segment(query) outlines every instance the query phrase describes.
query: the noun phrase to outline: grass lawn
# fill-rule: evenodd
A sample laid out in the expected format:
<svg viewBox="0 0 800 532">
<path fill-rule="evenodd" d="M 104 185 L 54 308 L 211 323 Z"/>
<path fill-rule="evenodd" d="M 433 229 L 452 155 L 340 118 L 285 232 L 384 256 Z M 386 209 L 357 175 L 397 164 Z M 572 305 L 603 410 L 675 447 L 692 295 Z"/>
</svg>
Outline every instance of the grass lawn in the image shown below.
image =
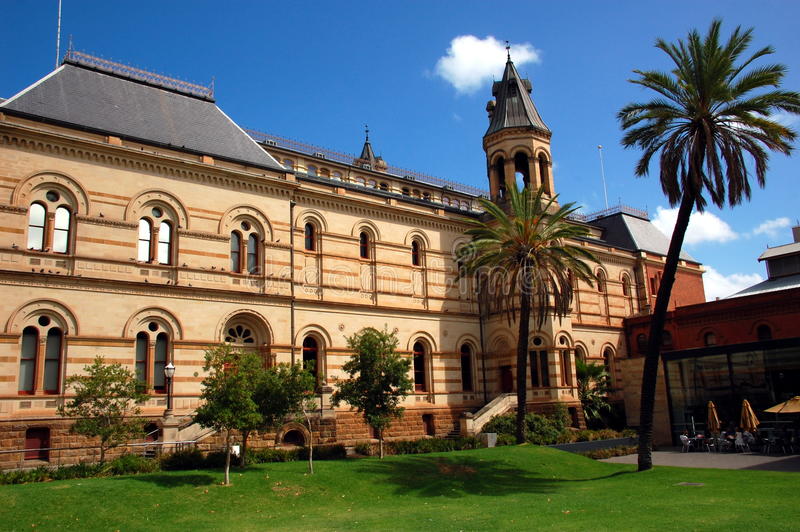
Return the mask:
<svg viewBox="0 0 800 532">
<path fill-rule="evenodd" d="M 211 529 L 256 530 L 290 529 L 295 530 L 527 530 L 538 529 L 569 530 L 785 530 L 796 529 L 800 515 L 800 475 L 789 473 L 658 467 L 646 473 L 634 473 L 634 466 L 603 463 L 548 448 L 522 446 L 436 454 L 321 462 L 315 464 L 316 475 L 307 476 L 304 462 L 266 464 L 233 471 L 231 488 L 220 486 L 221 471 L 168 472 L 126 477 L 75 480 L 0 487 L 0 530 L 207 530 Z M 680 483 L 703 483 L 689 487 Z"/>
</svg>

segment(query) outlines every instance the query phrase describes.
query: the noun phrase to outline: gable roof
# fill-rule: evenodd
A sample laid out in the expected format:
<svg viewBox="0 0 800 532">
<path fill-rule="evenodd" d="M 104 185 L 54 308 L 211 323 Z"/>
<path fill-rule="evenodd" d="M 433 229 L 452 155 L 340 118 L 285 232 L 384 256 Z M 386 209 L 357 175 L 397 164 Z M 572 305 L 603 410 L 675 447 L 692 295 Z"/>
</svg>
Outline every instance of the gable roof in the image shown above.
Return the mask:
<svg viewBox="0 0 800 532">
<path fill-rule="evenodd" d="M 521 79 L 510 57 L 506 65 L 502 81 L 493 83 L 492 94 L 496 99 L 489 126 L 484 136 L 486 136 L 506 128 L 519 127 L 532 128 L 550 135 L 550 131 L 543 121 L 530 96 L 532 89 L 530 81 L 526 79 Z"/>
<path fill-rule="evenodd" d="M 594 220 L 591 224 L 604 228 L 603 240 L 609 245 L 617 248 L 655 253 L 663 256 L 667 255 L 670 242 L 669 238 L 658 229 L 648 220 L 623 213 L 619 213 Z M 680 259 L 697 263 L 697 261 L 687 253 L 681 250 Z"/>
<path fill-rule="evenodd" d="M 6 113 L 103 134 L 109 134 L 127 139 L 221 159 L 257 167 L 283 171 L 283 167 L 276 161 L 209 99 L 190 95 L 135 79 L 97 70 L 75 62 L 66 61 L 60 67 L 31 86 L 0 104 L 0 110 Z"/>
</svg>

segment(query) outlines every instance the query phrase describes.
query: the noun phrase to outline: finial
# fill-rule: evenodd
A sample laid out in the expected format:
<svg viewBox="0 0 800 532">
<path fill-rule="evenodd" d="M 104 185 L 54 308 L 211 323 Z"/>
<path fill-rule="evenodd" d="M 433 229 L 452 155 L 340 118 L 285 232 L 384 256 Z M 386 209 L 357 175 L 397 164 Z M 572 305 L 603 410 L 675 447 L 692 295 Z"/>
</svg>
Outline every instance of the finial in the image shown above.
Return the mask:
<svg viewBox="0 0 800 532">
<path fill-rule="evenodd" d="M 365 130 L 366 142 L 369 142 L 369 131 L 368 124 L 365 124 Z"/>
<path fill-rule="evenodd" d="M 505 41 L 506 45 L 507 55 L 507 60 L 510 61 L 511 61 L 510 56 L 510 44 L 508 40 Z"/>
</svg>

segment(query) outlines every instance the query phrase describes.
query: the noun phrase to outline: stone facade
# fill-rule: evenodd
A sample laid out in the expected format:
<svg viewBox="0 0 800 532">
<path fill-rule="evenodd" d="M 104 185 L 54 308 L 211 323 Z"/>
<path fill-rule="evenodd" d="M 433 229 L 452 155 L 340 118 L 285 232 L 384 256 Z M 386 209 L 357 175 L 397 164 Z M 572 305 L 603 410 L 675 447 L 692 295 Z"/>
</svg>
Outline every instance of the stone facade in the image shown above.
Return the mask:
<svg viewBox="0 0 800 532">
<path fill-rule="evenodd" d="M 61 441 L 65 421 L 55 419 L 55 407 L 69 394 L 62 383 L 100 355 L 140 372 L 152 395 L 142 414 L 161 421 L 167 401 L 161 370 L 168 359 L 176 368 L 173 390 L 175 416 L 186 420 L 198 404 L 204 349 L 225 340 L 260 351 L 269 363 L 301 361 L 305 353 L 315 356 L 323 384 L 333 385 L 349 355 L 344 338 L 368 326 L 396 331 L 402 353 L 421 359 L 415 391 L 405 400 L 406 415 L 389 430 L 389 437 L 445 435 L 456 429 L 461 412 L 475 411 L 513 382 L 517 325 L 491 314 L 482 326 L 478 305 L 469 282 L 457 280 L 454 250 L 466 241 L 464 216 L 480 216 L 476 195 L 385 171 L 386 165 L 330 160 L 310 150 L 287 147 L 265 138 L 259 143 L 284 169 L 263 168 L 129 138 L 41 120 L 0 108 L 0 428 L 1 449 L 25 448 L 25 427 L 51 427 L 51 445 Z M 550 381 L 528 384 L 533 409 L 564 402 L 580 420 L 574 365 L 576 355 L 608 365 L 613 374 L 616 400 L 621 400 L 623 375 L 617 361 L 628 357 L 621 320 L 648 310 L 652 298 L 646 269 L 663 259 L 636 249 L 619 249 L 604 243 L 604 230 L 585 220 L 593 236 L 581 243 L 600 257 L 601 286 L 577 285 L 573 314 L 530 334 Z M 534 174 L 545 171 L 550 194 L 555 192 L 549 161 L 549 137 L 518 130 L 495 134 L 484 142 L 490 162 L 500 148 L 513 159 L 515 142 L 521 139 L 547 156 L 532 166 Z M 334 412 L 327 403 L 330 394 L 324 394 L 320 441 L 354 442 L 371 437 L 367 429 L 346 407 Z M 683 281 L 701 286 L 699 264 L 683 263 L 676 292 Z M 42 224 L 32 209 L 44 209 Z M 311 337 L 317 351 L 303 345 Z"/>
</svg>

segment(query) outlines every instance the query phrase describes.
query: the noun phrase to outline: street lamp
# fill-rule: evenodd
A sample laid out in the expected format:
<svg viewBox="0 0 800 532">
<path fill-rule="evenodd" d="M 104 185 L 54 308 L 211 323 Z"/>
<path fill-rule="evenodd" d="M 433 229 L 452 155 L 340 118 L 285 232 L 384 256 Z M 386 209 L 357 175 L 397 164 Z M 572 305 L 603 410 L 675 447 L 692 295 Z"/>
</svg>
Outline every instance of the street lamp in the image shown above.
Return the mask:
<svg viewBox="0 0 800 532">
<path fill-rule="evenodd" d="M 164 368 L 164 373 L 167 383 L 167 409 L 164 416 L 172 414 L 172 380 L 174 376 L 175 372 L 175 367 L 170 361 Z"/>
</svg>

